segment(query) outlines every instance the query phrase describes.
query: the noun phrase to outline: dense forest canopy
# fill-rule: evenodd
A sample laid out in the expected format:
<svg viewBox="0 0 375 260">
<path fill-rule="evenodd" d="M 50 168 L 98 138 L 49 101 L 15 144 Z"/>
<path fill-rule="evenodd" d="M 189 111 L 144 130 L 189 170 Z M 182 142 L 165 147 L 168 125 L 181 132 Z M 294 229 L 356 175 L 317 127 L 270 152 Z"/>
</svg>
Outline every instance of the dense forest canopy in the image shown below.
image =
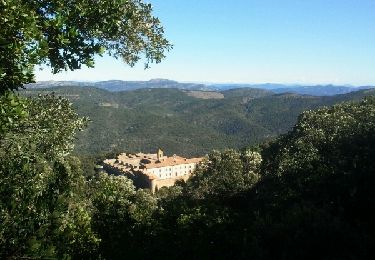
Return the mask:
<svg viewBox="0 0 375 260">
<path fill-rule="evenodd" d="M 298 115 L 305 110 L 317 108 L 324 105 L 332 105 L 343 101 L 360 100 L 365 96 L 374 94 L 375 90 L 362 90 L 342 95 L 318 97 L 286 93 L 282 94 L 277 94 L 261 89 L 239 89 L 215 92 L 217 97 L 220 93 L 222 98 L 201 98 L 213 92 L 199 92 L 200 96 L 192 96 L 191 91 L 175 89 L 154 88 L 150 89 L 141 89 L 132 91 L 110 92 L 93 87 L 63 86 L 54 88 L 40 89 L 27 89 L 21 93 L 27 96 L 36 96 L 40 93 L 54 93 L 69 99 L 79 114 L 88 117 L 91 121 L 86 130 L 78 134 L 74 152 L 81 156 L 94 157 L 98 154 L 112 152 L 154 152 L 157 147 L 162 147 L 166 153 L 170 155 L 177 154 L 185 156 L 203 156 L 214 149 L 219 150 L 230 148 L 238 149 L 270 140 L 290 130 L 297 121 Z"/>
</svg>

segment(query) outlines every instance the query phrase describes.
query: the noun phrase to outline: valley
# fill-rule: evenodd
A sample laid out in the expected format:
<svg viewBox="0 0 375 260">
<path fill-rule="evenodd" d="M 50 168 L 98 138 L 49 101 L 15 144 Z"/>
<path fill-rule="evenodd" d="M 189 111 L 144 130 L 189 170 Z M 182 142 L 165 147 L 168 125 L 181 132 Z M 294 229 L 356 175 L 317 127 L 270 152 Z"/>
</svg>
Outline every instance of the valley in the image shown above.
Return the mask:
<svg viewBox="0 0 375 260">
<path fill-rule="evenodd" d="M 126 152 L 153 151 L 158 147 L 162 147 L 171 154 L 180 154 L 184 156 L 201 156 L 215 149 L 220 150 L 228 148 L 242 148 L 268 141 L 281 134 L 285 133 L 292 128 L 301 112 L 323 106 L 329 106 L 343 101 L 358 100 L 365 96 L 374 94 L 375 90 L 362 90 L 345 94 L 332 96 L 313 96 L 288 93 L 275 93 L 270 90 L 262 89 L 245 88 L 214 91 L 185 90 L 172 88 L 150 88 L 127 91 L 113 92 L 93 87 L 71 86 L 61 86 L 52 88 L 28 89 L 23 91 L 23 95 L 34 95 L 53 92 L 70 100 L 80 115 L 89 117 L 90 122 L 86 130 L 79 133 L 76 141 L 75 152 L 80 155 L 89 156 L 111 152 Z"/>
</svg>

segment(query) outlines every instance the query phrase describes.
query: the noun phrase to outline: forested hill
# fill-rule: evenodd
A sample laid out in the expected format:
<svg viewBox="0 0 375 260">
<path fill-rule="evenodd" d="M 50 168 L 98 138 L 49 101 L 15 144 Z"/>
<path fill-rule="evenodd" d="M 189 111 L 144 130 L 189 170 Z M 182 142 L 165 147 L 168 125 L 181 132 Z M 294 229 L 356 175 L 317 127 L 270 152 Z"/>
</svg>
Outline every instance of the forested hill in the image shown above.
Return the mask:
<svg viewBox="0 0 375 260">
<path fill-rule="evenodd" d="M 90 155 L 111 151 L 140 151 L 149 152 L 153 151 L 158 147 L 163 147 L 168 154 L 201 155 L 209 152 L 213 149 L 240 148 L 261 142 L 270 139 L 291 129 L 302 111 L 349 100 L 358 100 L 367 95 L 373 95 L 375 90 L 363 90 L 342 95 L 321 97 L 293 94 L 275 94 L 269 90 L 259 89 L 234 89 L 218 92 L 191 91 L 176 89 L 141 89 L 123 92 L 110 92 L 102 89 L 87 87 L 64 86 L 51 89 L 29 89 L 22 92 L 27 95 L 35 95 L 39 93 L 48 93 L 52 91 L 71 100 L 81 115 L 88 116 L 91 120 L 87 129 L 79 134 L 76 144 L 76 153 Z"/>
</svg>

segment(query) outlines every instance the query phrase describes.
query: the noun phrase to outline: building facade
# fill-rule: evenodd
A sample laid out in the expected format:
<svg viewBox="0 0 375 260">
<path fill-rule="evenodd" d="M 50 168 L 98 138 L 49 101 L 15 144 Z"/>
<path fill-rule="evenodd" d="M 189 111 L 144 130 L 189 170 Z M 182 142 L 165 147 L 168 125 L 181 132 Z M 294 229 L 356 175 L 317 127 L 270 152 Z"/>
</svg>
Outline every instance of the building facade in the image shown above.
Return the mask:
<svg viewBox="0 0 375 260">
<path fill-rule="evenodd" d="M 187 180 L 196 168 L 197 164 L 201 162 L 204 158 L 186 158 L 174 155 L 172 157 L 164 156 L 163 150 L 159 149 L 156 154 L 143 154 L 145 153 L 130 154 L 122 153 L 115 159 L 106 159 L 103 163 L 104 168 L 109 174 L 124 175 L 133 180 L 134 184 L 137 188 L 146 188 L 154 192 L 162 187 L 168 187 L 174 185 L 177 180 Z"/>
</svg>

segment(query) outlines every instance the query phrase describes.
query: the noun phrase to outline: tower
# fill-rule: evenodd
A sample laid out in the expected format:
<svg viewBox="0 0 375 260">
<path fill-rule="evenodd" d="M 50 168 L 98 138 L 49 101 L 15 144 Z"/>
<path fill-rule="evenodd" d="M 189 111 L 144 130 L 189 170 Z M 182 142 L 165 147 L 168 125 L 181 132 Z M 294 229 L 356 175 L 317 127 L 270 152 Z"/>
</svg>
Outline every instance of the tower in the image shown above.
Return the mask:
<svg viewBox="0 0 375 260">
<path fill-rule="evenodd" d="M 160 161 L 161 161 L 161 160 L 164 156 L 163 151 L 159 148 L 157 152 L 157 160 Z"/>
</svg>

